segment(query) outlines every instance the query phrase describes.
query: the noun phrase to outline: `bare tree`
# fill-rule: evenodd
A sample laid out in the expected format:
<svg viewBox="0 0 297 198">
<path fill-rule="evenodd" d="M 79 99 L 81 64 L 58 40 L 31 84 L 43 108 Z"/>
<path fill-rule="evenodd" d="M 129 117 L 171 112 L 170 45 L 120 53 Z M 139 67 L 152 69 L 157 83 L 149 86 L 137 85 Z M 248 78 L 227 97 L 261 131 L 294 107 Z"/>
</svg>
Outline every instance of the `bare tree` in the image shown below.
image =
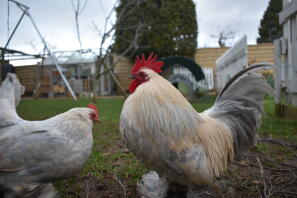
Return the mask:
<svg viewBox="0 0 297 198">
<path fill-rule="evenodd" d="M 80 14 L 81 14 L 86 7 L 88 0 L 84 0 L 84 1 L 82 4 L 80 0 L 71 0 L 72 7 L 74 12 L 76 28 L 76 32 L 78 41 L 80 46 L 80 48 L 82 48 L 82 44 L 80 34 L 79 23 L 79 19 L 78 19 Z"/>
<path fill-rule="evenodd" d="M 114 13 L 119 1 L 116 1 L 112 9 L 106 18 L 104 28 L 102 33 L 93 21 L 93 26 L 95 30 L 101 38 L 101 43 L 100 43 L 98 59 L 95 77 L 97 81 L 100 77 L 106 74 L 110 74 L 113 79 L 123 95 L 126 97 L 127 95 L 125 90 L 122 86 L 115 74 L 113 70 L 120 61 L 109 61 L 111 58 L 111 53 L 112 45 L 114 41 L 115 37 L 115 28 L 132 28 L 127 26 L 123 27 L 118 27 L 117 25 L 120 21 L 125 19 L 131 12 L 131 9 L 137 9 L 137 6 L 135 6 L 134 2 L 126 3 L 124 8 L 122 9 L 120 13 L 117 13 L 117 18 L 115 22 L 112 21 L 112 14 Z M 132 51 L 136 51 L 139 47 L 139 40 L 142 36 L 141 31 L 146 25 L 139 23 L 133 26 L 136 26 L 134 37 L 128 41 L 129 45 L 127 46 L 125 51 L 117 55 L 123 56 L 127 56 L 128 52 L 132 50 Z M 137 0 L 139 6 L 143 0 Z M 104 67 L 104 72 L 100 73 L 102 67 Z M 96 85 L 93 82 L 93 89 L 94 89 Z M 120 39 L 126 39 L 125 37 Z M 106 64 L 112 62 L 112 64 Z"/>
<path fill-rule="evenodd" d="M 213 38 L 217 39 L 218 44 L 220 47 L 224 47 L 229 43 L 227 42 L 232 42 L 235 38 L 238 31 L 238 29 L 239 23 L 233 24 L 235 23 L 227 23 L 219 27 L 218 28 L 217 33 L 209 35 Z"/>
</svg>

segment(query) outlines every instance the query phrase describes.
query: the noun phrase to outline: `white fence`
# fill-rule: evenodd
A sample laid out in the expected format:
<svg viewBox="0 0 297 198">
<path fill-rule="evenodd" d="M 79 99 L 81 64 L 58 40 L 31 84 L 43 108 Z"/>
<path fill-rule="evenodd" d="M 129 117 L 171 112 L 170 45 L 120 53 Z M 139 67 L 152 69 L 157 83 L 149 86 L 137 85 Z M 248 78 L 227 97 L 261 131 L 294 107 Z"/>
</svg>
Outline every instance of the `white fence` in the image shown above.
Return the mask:
<svg viewBox="0 0 297 198">
<path fill-rule="evenodd" d="M 205 79 L 198 82 L 198 86 L 203 87 L 208 90 L 210 90 L 214 89 L 214 75 L 213 68 L 202 67 L 203 73 L 204 71 Z"/>
<path fill-rule="evenodd" d="M 220 92 L 229 79 L 233 77 L 234 75 L 245 67 L 246 67 L 248 63 L 247 48 L 247 38 L 245 35 L 237 42 L 236 42 L 234 46 L 226 51 L 221 57 L 217 59 L 216 64 L 216 81 L 215 86 L 218 92 Z"/>
<path fill-rule="evenodd" d="M 297 1 L 283 0 L 283 10 L 279 14 L 279 21 L 283 28 L 283 35 L 281 38 L 274 41 L 275 49 L 275 62 L 277 66 L 275 75 L 275 99 L 277 104 L 280 104 L 282 90 L 284 90 L 285 98 L 285 102 L 291 105 L 297 106 L 297 55 L 296 57 L 297 51 Z"/>
<path fill-rule="evenodd" d="M 203 70 L 205 77 L 205 79 L 198 82 L 197 83 L 196 79 L 191 72 L 187 68 L 183 68 L 179 67 L 180 68 L 174 68 L 173 70 L 173 74 L 180 74 L 187 77 L 188 80 L 192 83 L 193 87 L 193 91 L 194 91 L 199 87 L 201 87 L 207 90 L 212 90 L 214 87 L 214 79 L 213 70 L 212 68 L 208 68 L 202 67 L 201 69 Z"/>
</svg>

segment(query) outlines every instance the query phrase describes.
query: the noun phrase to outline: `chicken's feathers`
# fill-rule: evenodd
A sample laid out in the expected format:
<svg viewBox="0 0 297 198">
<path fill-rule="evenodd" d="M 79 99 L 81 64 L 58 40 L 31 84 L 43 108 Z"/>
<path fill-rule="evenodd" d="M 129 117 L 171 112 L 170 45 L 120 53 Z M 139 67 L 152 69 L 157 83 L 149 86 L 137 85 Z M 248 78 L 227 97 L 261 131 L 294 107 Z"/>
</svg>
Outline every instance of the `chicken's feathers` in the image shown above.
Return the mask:
<svg viewBox="0 0 297 198">
<path fill-rule="evenodd" d="M 3 128 L 12 126 L 17 124 L 20 122 L 16 121 L 2 120 L 0 120 L 0 129 Z"/>
<path fill-rule="evenodd" d="M 1 83 L 0 90 L 0 120 L 3 121 L 8 121 L 10 122 L 14 120 L 21 120 L 21 118 L 17 115 L 16 111 L 16 107 L 20 101 L 21 99 L 22 94 L 24 93 L 25 87 L 21 85 L 16 75 L 11 73 L 8 73 L 6 79 Z"/>
<path fill-rule="evenodd" d="M 128 146 L 147 166 L 157 168 L 155 169 L 173 178 L 186 185 L 186 178 L 191 175 L 194 183 L 198 184 L 211 182 L 213 176 L 217 176 L 226 169 L 228 161 L 233 157 L 233 147 L 231 134 L 225 124 L 219 121 L 215 123 L 214 119 L 206 116 L 201 116 L 172 84 L 151 70 L 143 69 L 150 79 L 149 81 L 140 85 L 134 93 L 126 100 L 121 114 L 120 123 L 120 130 L 123 138 Z"/>
<path fill-rule="evenodd" d="M 82 169 L 83 166 L 90 154 L 92 145 L 92 141 L 87 144 L 88 140 L 82 139 L 79 141 L 74 142 L 69 136 L 56 133 L 50 130 L 45 130 L 39 129 L 33 130 L 30 126 L 30 131 L 25 131 L 22 136 L 10 136 L 6 134 L 0 138 L 1 145 L 0 146 L 0 183 L 9 184 L 10 182 L 27 183 L 47 181 L 54 179 L 64 178 L 73 174 Z M 24 129 L 27 127 L 21 127 Z"/>
<path fill-rule="evenodd" d="M 137 191 L 141 198 L 164 198 L 167 196 L 167 192 L 169 185 L 169 184 L 165 177 L 161 177 L 154 171 L 150 171 L 142 176 L 141 181 L 137 183 Z"/>
<path fill-rule="evenodd" d="M 89 118 L 89 114 L 92 110 L 88 108 L 74 108 L 64 113 L 43 121 L 26 121 L 0 129 L 0 185 L 8 185 L 15 183 L 24 183 L 45 182 L 68 177 L 78 172 L 83 168 L 91 153 L 93 140 L 92 135 L 92 122 Z"/>
<path fill-rule="evenodd" d="M 202 115 L 206 115 L 221 121 L 227 125 L 232 132 L 235 156 L 239 157 L 255 144 L 256 139 L 255 139 L 257 130 L 260 126 L 263 113 L 263 100 L 266 95 L 273 95 L 273 89 L 266 83 L 265 79 L 258 70 L 273 69 L 273 64 L 263 63 L 258 64 L 252 65 L 236 74 L 225 86 L 217 98 L 215 104 L 209 109 L 203 112 Z"/>
</svg>

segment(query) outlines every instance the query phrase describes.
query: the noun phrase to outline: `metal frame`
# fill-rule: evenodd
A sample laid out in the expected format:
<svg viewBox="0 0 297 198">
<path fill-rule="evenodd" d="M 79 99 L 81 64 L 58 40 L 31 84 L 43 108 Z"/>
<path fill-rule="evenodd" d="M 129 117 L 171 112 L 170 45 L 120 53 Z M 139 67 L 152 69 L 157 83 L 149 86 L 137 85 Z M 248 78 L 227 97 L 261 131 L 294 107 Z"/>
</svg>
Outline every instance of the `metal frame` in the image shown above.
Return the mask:
<svg viewBox="0 0 297 198">
<path fill-rule="evenodd" d="M 35 22 L 29 12 L 29 7 L 25 6 L 25 5 L 18 2 L 14 0 L 8 0 L 16 4 L 23 12 L 23 13 L 17 24 L 12 33 L 4 48 L 5 49 L 8 45 L 16 30 L 24 16 L 25 14 L 31 21 L 31 22 L 35 29 L 42 42 L 44 45 L 46 52 L 47 50 L 48 56 L 49 56 L 59 72 L 62 78 L 71 94 L 75 101 L 77 98 L 70 85 L 69 84 L 68 80 L 66 78 L 63 73 L 60 64 L 59 66 L 55 58 L 52 54 L 47 45 L 44 38 L 38 28 Z M 2 51 L 2 63 L 4 63 L 4 51 Z M 0 73 L 1 75 L 1 70 L 2 68 L 1 66 Z M 2 64 L 1 65 L 2 67 Z"/>
</svg>

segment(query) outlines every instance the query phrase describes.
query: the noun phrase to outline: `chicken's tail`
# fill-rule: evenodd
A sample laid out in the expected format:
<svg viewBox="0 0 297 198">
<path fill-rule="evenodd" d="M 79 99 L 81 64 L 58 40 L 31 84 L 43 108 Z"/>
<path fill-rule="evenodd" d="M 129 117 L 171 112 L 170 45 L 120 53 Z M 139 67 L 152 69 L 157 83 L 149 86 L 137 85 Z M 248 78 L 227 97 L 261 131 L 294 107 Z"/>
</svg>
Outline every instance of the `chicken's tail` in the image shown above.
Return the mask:
<svg viewBox="0 0 297 198">
<path fill-rule="evenodd" d="M 230 129 L 232 133 L 233 139 L 235 157 L 239 157 L 242 153 L 246 152 L 249 148 L 255 144 L 256 134 L 257 130 L 260 126 L 263 113 L 263 100 L 266 95 L 273 95 L 273 90 L 266 82 L 266 80 L 260 72 L 264 70 L 273 70 L 275 66 L 269 63 L 258 63 L 250 66 L 239 72 L 232 78 L 228 81 L 217 98 L 214 106 L 205 112 L 208 115 L 224 122 Z"/>
<path fill-rule="evenodd" d="M 25 90 L 25 86 L 21 85 L 19 80 L 16 75 L 12 73 L 8 73 L 7 76 L 0 86 L 0 98 L 3 99 L 7 99 L 9 100 L 11 104 L 9 105 L 13 106 L 17 106 L 20 101 L 23 94 Z"/>
</svg>

